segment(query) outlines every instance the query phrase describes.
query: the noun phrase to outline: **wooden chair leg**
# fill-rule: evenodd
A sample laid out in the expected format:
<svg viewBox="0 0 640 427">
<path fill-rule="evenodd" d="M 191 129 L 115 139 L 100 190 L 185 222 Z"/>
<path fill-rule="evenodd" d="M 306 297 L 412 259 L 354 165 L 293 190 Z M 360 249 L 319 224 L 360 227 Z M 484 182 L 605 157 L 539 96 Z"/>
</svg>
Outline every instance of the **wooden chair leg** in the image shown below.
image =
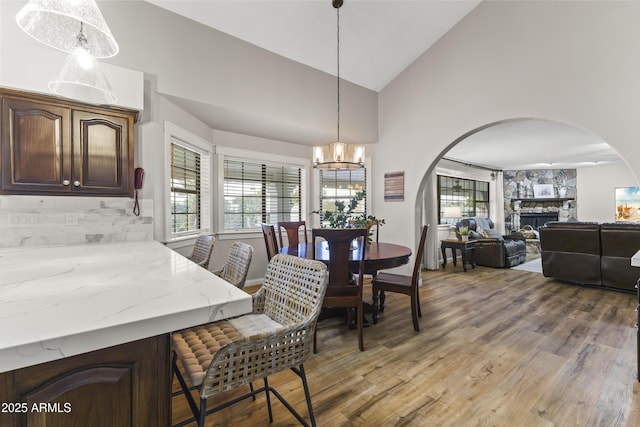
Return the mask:
<svg viewBox="0 0 640 427">
<path fill-rule="evenodd" d="M 374 290 L 372 294 L 372 319 L 374 324 L 378 324 L 377 323 L 379 317 L 378 313 L 379 309 L 378 304 L 379 292 L 378 290 Z"/>
<path fill-rule="evenodd" d="M 417 296 L 411 296 L 411 309 L 412 319 L 415 332 L 420 330 L 418 320 L 418 315 L 419 307 L 417 299 Z"/>
<path fill-rule="evenodd" d="M 419 289 L 418 291 L 417 289 L 416 294 L 417 310 L 419 318 L 420 317 L 422 317 L 420 301 L 419 293 Z"/>
</svg>

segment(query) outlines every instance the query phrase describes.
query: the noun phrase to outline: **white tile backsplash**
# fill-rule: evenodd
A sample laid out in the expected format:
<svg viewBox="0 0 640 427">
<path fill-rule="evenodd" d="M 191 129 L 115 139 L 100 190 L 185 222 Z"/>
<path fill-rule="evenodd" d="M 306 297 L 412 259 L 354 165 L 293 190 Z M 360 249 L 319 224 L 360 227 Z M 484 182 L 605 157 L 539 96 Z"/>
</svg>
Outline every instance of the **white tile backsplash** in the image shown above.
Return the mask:
<svg viewBox="0 0 640 427">
<path fill-rule="evenodd" d="M 75 197 L 65 196 L 0 196 L 0 247 L 55 245 L 62 244 L 98 243 L 153 240 L 153 199 L 139 200 L 141 213 L 139 217 L 133 214 L 134 199 L 125 198 Z"/>
</svg>

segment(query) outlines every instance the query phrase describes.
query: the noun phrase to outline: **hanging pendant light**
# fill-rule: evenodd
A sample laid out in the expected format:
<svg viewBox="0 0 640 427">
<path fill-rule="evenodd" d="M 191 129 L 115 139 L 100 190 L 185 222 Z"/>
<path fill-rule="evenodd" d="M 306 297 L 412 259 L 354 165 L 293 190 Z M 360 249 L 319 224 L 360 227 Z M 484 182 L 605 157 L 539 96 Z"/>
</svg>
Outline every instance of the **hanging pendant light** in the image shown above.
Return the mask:
<svg viewBox="0 0 640 427">
<path fill-rule="evenodd" d="M 83 25 L 81 22 L 80 31 L 77 35 L 77 40 L 75 49 L 68 55 L 61 69 L 56 78 L 49 82 L 48 87 L 53 92 L 66 97 L 96 104 L 108 104 L 117 102 L 117 98 L 106 78 L 102 72 L 97 61 L 90 53 L 88 46 L 88 42 L 83 32 Z"/>
<path fill-rule="evenodd" d="M 119 50 L 118 45 L 94 0 L 30 0 L 16 15 L 17 24 L 28 34 L 37 40 L 53 48 L 69 53 L 74 51 L 77 46 L 77 29 L 80 23 L 84 24 L 84 34 L 88 40 L 86 48 L 94 58 L 105 58 L 115 56 Z"/>
<path fill-rule="evenodd" d="M 363 168 L 365 161 L 365 148 L 361 145 L 351 146 L 340 140 L 340 20 L 339 9 L 343 4 L 343 0 L 332 0 L 332 4 L 337 13 L 337 140 L 327 146 L 318 146 L 314 147 L 313 156 L 314 167 L 325 169 L 346 169 Z"/>
</svg>

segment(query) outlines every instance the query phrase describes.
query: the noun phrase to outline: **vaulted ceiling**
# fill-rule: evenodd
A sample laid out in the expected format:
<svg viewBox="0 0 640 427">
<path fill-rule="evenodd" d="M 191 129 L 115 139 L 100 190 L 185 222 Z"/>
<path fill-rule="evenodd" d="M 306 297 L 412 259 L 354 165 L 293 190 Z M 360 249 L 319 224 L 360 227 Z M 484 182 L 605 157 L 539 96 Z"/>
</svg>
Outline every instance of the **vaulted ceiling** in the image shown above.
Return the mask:
<svg viewBox="0 0 640 427">
<path fill-rule="evenodd" d="M 403 70 L 476 7 L 481 0 L 345 0 L 340 10 L 340 77 L 375 91 L 380 91 Z M 337 70 L 337 16 L 330 0 L 223 0 L 207 1 L 185 0 L 145 0 L 153 4 L 290 59 L 334 75 Z M 598 136 L 588 131 L 569 125 L 546 120 L 521 120 L 508 122 L 485 129 L 472 135 L 451 150 L 446 157 L 502 169 L 583 167 L 621 162 L 617 152 Z M 183 108 L 188 108 L 188 103 L 183 103 Z"/>
</svg>

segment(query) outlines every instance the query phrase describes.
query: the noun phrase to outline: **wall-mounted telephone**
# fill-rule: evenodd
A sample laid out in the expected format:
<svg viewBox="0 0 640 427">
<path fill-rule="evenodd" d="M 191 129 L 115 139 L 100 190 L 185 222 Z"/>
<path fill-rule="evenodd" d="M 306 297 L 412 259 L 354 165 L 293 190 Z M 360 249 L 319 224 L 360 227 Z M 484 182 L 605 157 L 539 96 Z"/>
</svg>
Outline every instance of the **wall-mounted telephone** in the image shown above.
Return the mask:
<svg viewBox="0 0 640 427">
<path fill-rule="evenodd" d="M 140 209 L 138 199 L 138 190 L 142 188 L 143 184 L 144 176 L 144 168 L 139 167 L 134 170 L 134 196 L 135 198 L 133 212 L 136 216 L 140 216 Z"/>
<path fill-rule="evenodd" d="M 144 173 L 144 169 L 140 167 L 139 167 L 135 169 L 134 174 L 135 178 L 134 179 L 134 187 L 136 190 L 141 189 L 143 185 Z"/>
</svg>

